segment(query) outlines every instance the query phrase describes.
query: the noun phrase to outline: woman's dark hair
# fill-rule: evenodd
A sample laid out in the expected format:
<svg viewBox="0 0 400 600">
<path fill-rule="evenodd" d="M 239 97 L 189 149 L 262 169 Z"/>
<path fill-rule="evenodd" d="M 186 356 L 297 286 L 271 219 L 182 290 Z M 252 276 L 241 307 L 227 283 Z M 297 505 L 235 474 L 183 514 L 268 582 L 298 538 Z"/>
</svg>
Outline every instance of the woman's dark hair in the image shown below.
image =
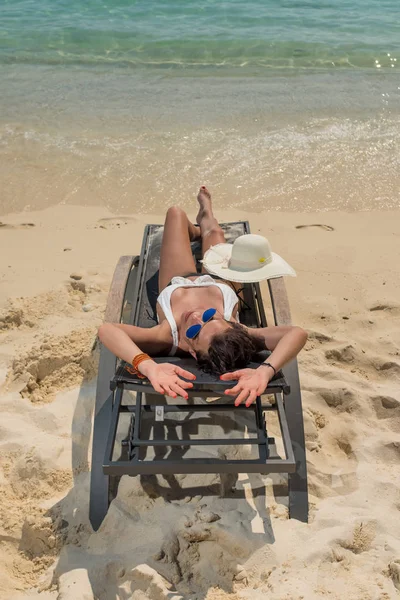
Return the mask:
<svg viewBox="0 0 400 600">
<path fill-rule="evenodd" d="M 230 323 L 231 327 L 222 333 L 217 334 L 212 337 L 207 353 L 200 351 L 196 351 L 196 356 L 199 367 L 206 372 L 220 375 L 220 374 L 245 367 L 258 352 L 266 349 L 264 339 L 251 336 L 243 326 L 237 323 Z"/>
</svg>

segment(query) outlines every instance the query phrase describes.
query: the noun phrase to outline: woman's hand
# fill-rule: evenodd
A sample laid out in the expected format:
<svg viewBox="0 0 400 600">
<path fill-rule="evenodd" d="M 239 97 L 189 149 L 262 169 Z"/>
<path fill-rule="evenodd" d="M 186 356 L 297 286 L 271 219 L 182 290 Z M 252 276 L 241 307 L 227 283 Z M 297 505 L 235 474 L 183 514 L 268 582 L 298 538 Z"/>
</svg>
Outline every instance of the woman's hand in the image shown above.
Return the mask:
<svg viewBox="0 0 400 600">
<path fill-rule="evenodd" d="M 179 395 L 187 399 L 188 395 L 185 390 L 193 387 L 193 383 L 182 380 L 179 376 L 192 380 L 196 379 L 195 375 L 183 369 L 176 365 L 169 363 L 157 363 L 153 361 L 147 360 L 140 363 L 139 368 L 140 372 L 148 378 L 152 385 L 155 391 L 169 396 L 175 398 Z"/>
<path fill-rule="evenodd" d="M 238 396 L 235 400 L 235 406 L 239 406 L 244 401 L 246 401 L 246 407 L 248 407 L 255 401 L 257 396 L 263 393 L 266 388 L 268 383 L 274 374 L 273 369 L 260 367 L 256 369 L 247 368 L 233 372 L 224 374 L 220 376 L 220 379 L 226 381 L 233 380 L 237 380 L 238 382 L 235 386 L 225 391 L 225 395 Z"/>
</svg>

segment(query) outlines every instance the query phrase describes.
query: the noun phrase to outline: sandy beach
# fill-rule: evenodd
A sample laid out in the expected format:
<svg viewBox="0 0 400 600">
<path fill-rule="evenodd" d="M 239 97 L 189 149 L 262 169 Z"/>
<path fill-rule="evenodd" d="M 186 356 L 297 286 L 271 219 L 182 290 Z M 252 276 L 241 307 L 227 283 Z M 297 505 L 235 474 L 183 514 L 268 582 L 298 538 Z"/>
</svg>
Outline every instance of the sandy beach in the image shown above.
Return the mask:
<svg viewBox="0 0 400 600">
<path fill-rule="evenodd" d="M 0 309 L 0 600 L 379 600 L 400 600 L 400 213 L 398 140 L 400 135 L 399 38 L 398 7 L 394 0 L 341 2 L 209 1 L 61 2 L 21 0 L 3 3 L 0 31 Z M 252 232 L 267 236 L 274 250 L 294 266 L 298 276 L 286 281 L 294 325 L 304 327 L 310 335 L 299 361 L 306 438 L 310 510 L 308 524 L 288 518 L 287 476 L 241 474 L 230 497 L 220 498 L 218 476 L 124 477 L 100 530 L 93 532 L 88 517 L 92 425 L 99 352 L 97 329 L 103 319 L 111 279 L 119 257 L 139 253 L 146 223 L 162 223 L 167 208 L 175 203 L 196 217 L 196 189 L 205 183 L 212 192 L 215 214 L 221 222 L 249 219 Z M 269 411 L 266 427 L 283 455 L 278 423 Z M 236 434 L 220 421 L 215 425 L 215 438 Z M 271 319 L 267 284 L 261 285 L 269 323 Z M 235 414 L 236 426 L 244 432 L 248 422 Z M 211 435 L 202 422 L 198 434 Z"/>
<path fill-rule="evenodd" d="M 288 519 L 286 477 L 240 475 L 236 496 L 223 499 L 214 494 L 170 496 L 168 482 L 161 478 L 147 486 L 137 478 L 123 477 L 119 491 L 99 531 L 94 533 L 88 521 L 88 504 L 91 425 L 97 370 L 96 329 L 101 323 L 113 270 L 120 255 L 139 252 L 144 224 L 162 222 L 163 214 L 113 214 L 104 208 L 67 205 L 0 216 L 0 405 L 0 504 L 0 597 L 5 600 L 210 600 L 311 600 L 315 599 L 394 600 L 400 597 L 400 303 L 399 299 L 400 211 L 285 213 L 265 210 L 246 214 L 253 232 L 268 236 L 273 248 L 294 266 L 299 277 L 286 281 L 294 322 L 308 330 L 310 339 L 299 357 L 309 472 L 310 514 L 309 524 Z M 243 220 L 244 210 L 217 210 L 219 221 Z M 196 477 L 196 485 L 212 488 L 216 476 Z M 180 487 L 192 487 L 194 476 L 177 476 Z M 268 425 L 272 434 L 279 433 L 273 421 Z"/>
</svg>

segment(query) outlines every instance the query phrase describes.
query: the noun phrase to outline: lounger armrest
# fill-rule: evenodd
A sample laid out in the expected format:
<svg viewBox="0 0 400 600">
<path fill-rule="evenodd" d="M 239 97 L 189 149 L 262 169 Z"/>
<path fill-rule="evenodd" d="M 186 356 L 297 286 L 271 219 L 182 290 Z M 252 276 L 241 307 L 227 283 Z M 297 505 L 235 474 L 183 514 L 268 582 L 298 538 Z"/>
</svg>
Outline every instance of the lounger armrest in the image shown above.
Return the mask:
<svg viewBox="0 0 400 600">
<path fill-rule="evenodd" d="M 216 375 L 206 373 L 199 369 L 194 359 L 190 358 L 168 357 L 158 357 L 153 360 L 158 363 L 169 363 L 178 365 L 182 368 L 191 372 L 196 376 L 193 387 L 190 391 L 190 395 L 196 395 L 196 392 L 204 392 L 209 391 L 218 395 L 222 395 L 225 390 L 232 387 L 235 381 L 223 381 Z M 110 385 L 112 390 L 121 384 L 127 384 L 132 389 L 133 384 L 137 390 L 143 390 L 150 387 L 153 390 L 147 379 L 141 379 L 135 375 L 128 372 L 126 368 L 129 365 L 122 363 L 119 367 Z M 270 381 L 267 388 L 268 393 L 281 392 L 288 394 L 290 389 L 281 371 L 279 371 Z M 252 362 L 248 364 L 248 368 L 256 369 L 265 359 L 261 354 L 259 362 Z M 157 393 L 153 391 L 150 393 Z"/>
</svg>

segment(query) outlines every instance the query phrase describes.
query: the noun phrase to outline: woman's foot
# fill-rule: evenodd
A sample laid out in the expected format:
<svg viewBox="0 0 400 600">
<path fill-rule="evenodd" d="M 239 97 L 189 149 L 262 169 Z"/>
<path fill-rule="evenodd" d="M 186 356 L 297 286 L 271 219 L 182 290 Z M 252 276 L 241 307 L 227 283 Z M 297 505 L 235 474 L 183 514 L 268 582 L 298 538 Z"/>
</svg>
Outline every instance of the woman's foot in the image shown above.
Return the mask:
<svg viewBox="0 0 400 600">
<path fill-rule="evenodd" d="M 201 222 L 204 218 L 212 216 L 211 194 L 205 186 L 201 186 L 197 198 L 200 206 L 198 214 L 196 218 L 196 222 L 200 225 Z"/>
<path fill-rule="evenodd" d="M 212 207 L 211 195 L 206 186 L 201 186 L 197 197 L 199 204 L 199 211 L 195 221 L 200 225 L 202 240 L 202 254 L 203 256 L 210 247 L 217 244 L 225 242 L 224 232 L 213 214 Z M 203 266 L 202 272 L 206 272 Z"/>
</svg>

